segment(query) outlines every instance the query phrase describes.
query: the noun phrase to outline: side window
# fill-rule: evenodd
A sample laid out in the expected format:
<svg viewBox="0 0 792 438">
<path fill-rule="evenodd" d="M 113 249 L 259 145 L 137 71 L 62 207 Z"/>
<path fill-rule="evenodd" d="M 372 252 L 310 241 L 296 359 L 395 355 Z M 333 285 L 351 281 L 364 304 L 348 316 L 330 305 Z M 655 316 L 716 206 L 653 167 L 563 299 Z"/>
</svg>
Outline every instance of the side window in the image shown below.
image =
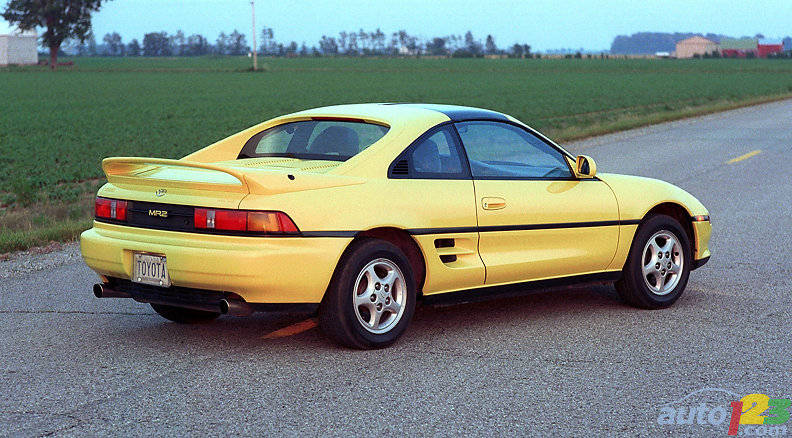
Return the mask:
<svg viewBox="0 0 792 438">
<path fill-rule="evenodd" d="M 561 152 L 521 128 L 504 123 L 485 121 L 458 122 L 456 126 L 468 156 L 473 177 L 484 178 L 571 178 L 572 176 L 567 163 Z"/>
<path fill-rule="evenodd" d="M 417 178 L 447 178 L 466 177 L 467 172 L 463 171 L 463 165 L 456 142 L 448 127 L 444 127 L 428 137 L 413 145 L 408 152 L 408 158 L 410 165 L 410 176 Z"/>
</svg>

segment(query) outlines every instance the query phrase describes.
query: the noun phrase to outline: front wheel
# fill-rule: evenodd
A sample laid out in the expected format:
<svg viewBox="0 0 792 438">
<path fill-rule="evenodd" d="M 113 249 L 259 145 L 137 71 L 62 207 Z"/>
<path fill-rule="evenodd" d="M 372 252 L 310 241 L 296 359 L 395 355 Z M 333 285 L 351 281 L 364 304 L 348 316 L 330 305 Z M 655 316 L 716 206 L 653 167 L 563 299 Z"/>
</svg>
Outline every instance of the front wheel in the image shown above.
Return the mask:
<svg viewBox="0 0 792 438">
<path fill-rule="evenodd" d="M 651 309 L 667 307 L 673 304 L 682 294 L 686 286 L 693 261 L 690 241 L 678 221 L 671 217 L 663 215 L 657 215 L 646 220 L 637 230 L 623 273 L 622 279 L 616 283 L 617 291 L 623 300 L 634 306 Z"/>
<path fill-rule="evenodd" d="M 392 344 L 407 328 L 414 312 L 417 293 L 413 275 L 406 257 L 400 249 L 388 242 L 372 239 L 368 239 L 355 243 L 343 258 L 338 267 L 320 307 L 319 316 L 320 326 L 328 337 L 345 346 L 362 349 L 381 348 Z"/>
</svg>

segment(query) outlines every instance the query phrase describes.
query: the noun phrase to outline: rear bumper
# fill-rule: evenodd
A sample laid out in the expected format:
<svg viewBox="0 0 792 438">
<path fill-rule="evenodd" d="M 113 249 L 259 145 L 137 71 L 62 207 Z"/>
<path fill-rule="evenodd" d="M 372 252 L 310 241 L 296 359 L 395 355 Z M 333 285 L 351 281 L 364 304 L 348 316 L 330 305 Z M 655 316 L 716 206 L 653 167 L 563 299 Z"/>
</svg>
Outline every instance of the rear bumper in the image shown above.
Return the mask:
<svg viewBox="0 0 792 438">
<path fill-rule="evenodd" d="M 315 313 L 318 309 L 319 303 L 248 303 L 241 301 L 231 293 L 173 286 L 168 288 L 136 283 L 124 279 L 108 278 L 108 282 L 103 284 L 94 286 L 94 292 L 97 297 L 110 297 L 131 298 L 139 302 L 145 303 L 160 304 L 224 314 L 228 313 L 238 315 L 247 316 L 253 311 L 303 313 Z M 100 286 L 101 294 L 96 292 L 96 286 Z M 233 307 L 228 303 L 234 303 Z"/>
<path fill-rule="evenodd" d="M 235 293 L 249 303 L 320 303 L 341 254 L 352 239 L 341 237 L 313 238 L 301 237 L 237 237 L 154 230 L 95 222 L 94 227 L 81 234 L 81 251 L 86 264 L 106 280 L 110 278 L 130 279 L 132 272 L 132 256 L 134 252 L 149 252 L 166 256 L 168 272 L 175 287 Z"/>
</svg>

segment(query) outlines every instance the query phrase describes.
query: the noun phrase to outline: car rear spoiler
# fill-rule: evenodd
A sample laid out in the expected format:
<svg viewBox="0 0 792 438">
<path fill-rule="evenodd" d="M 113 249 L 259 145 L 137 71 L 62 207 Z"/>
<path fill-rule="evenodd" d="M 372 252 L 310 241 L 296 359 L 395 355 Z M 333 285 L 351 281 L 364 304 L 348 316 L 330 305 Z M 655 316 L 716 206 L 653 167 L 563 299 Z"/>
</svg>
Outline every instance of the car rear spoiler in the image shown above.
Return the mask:
<svg viewBox="0 0 792 438">
<path fill-rule="evenodd" d="M 114 157 L 103 159 L 102 164 L 103 170 L 109 182 L 115 184 L 150 185 L 217 190 L 250 194 L 250 187 L 243 174 L 239 170 L 212 164 L 170 159 L 133 157 Z"/>
</svg>

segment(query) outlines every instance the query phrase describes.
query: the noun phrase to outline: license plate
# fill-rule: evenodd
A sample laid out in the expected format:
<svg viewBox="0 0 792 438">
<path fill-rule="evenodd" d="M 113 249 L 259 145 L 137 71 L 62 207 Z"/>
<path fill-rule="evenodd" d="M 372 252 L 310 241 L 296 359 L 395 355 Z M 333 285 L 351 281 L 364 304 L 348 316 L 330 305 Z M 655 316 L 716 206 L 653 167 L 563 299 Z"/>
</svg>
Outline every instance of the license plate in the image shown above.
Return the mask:
<svg viewBox="0 0 792 438">
<path fill-rule="evenodd" d="M 166 260 L 165 256 L 142 253 L 133 253 L 133 270 L 132 281 L 140 283 L 158 286 L 168 287 L 172 284 L 167 270 Z"/>
</svg>

